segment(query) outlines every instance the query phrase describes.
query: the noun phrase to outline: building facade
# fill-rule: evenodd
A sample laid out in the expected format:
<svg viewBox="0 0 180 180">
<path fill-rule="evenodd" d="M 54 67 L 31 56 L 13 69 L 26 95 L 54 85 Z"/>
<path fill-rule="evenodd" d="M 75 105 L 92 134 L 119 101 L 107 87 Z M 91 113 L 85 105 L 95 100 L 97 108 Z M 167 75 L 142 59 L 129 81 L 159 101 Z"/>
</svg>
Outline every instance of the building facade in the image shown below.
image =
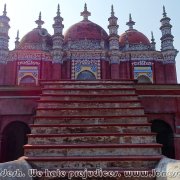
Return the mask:
<svg viewBox="0 0 180 180">
<path fill-rule="evenodd" d="M 84 10 L 81 14 L 83 20 L 73 25 L 63 34 L 63 19 L 60 14 L 60 9 L 58 5 L 57 15 L 54 19 L 53 29 L 55 34 L 51 35 L 42 26 L 44 22 L 41 18 L 41 12 L 37 21 L 35 21 L 38 26 L 28 33 L 19 41 L 19 31 L 17 34 L 14 50 L 9 51 L 8 46 L 9 37 L 8 33 L 9 27 L 9 19 L 7 16 L 6 7 L 4 7 L 3 15 L 0 17 L 1 27 L 0 37 L 1 67 L 1 85 L 20 85 L 27 84 L 38 85 L 40 80 L 54 80 L 69 79 L 73 80 L 110 79 L 137 79 L 141 82 L 147 82 L 155 84 L 177 84 L 175 61 L 177 51 L 173 45 L 173 36 L 171 32 L 172 25 L 170 23 L 170 19 L 166 13 L 165 8 L 163 8 L 163 16 L 160 29 L 162 33 L 161 42 L 161 51 L 157 51 L 155 46 L 156 44 L 152 33 L 151 41 L 142 33 L 135 29 L 134 28 L 135 23 L 132 19 L 131 14 L 129 16 L 129 21 L 126 23 L 128 28 L 123 34 L 119 35 L 118 30 L 117 18 L 112 5 L 111 14 L 108 20 L 109 22 L 108 27 L 109 31 L 108 33 L 100 26 L 89 20 L 90 13 L 85 5 Z"/>
<path fill-rule="evenodd" d="M 100 26 L 89 20 L 90 13 L 85 3 L 84 9 L 81 13 L 83 20 L 73 25 L 63 34 L 64 27 L 59 5 L 58 4 L 57 14 L 54 18 L 54 23 L 52 26 L 55 32 L 51 36 L 46 29 L 42 27 L 44 23 L 40 12 L 38 20 L 36 20 L 37 27 L 30 31 L 20 40 L 18 31 L 15 43 L 15 49 L 10 51 L 8 46 L 9 38 L 9 16 L 8 18 L 5 4 L 3 14 L 0 18 L 0 68 L 1 100 L 0 104 L 1 110 L 1 161 L 5 161 L 14 159 L 23 154 L 16 146 L 17 151 L 13 156 L 10 150 L 13 145 L 11 138 L 18 128 L 20 134 L 16 136 L 19 137 L 23 134 L 30 133 L 29 124 L 33 124 L 33 118 L 37 104 L 36 100 L 38 99 L 41 92 L 40 80 L 131 80 L 137 80 L 136 89 L 141 99 L 150 122 L 154 122 L 151 129 L 162 134 L 159 135 L 160 142 L 168 146 L 167 147 L 164 154 L 170 157 L 180 159 L 180 135 L 179 102 L 180 88 L 177 84 L 176 67 L 175 59 L 178 52 L 173 45 L 173 36 L 171 32 L 172 26 L 164 6 L 160 29 L 162 33 L 161 40 L 161 51 L 156 50 L 156 45 L 153 33 L 150 41 L 143 33 L 134 28 L 135 23 L 132 19 L 131 14 L 127 23 L 128 29 L 121 35 L 118 34 L 118 25 L 113 6 L 111 8 L 111 14 L 107 22 L 109 31 L 108 33 Z M 17 146 L 21 146 L 25 143 L 26 139 L 23 135 Z M 164 137 L 160 137 L 165 132 L 169 132 L 168 136 L 169 140 L 164 140 Z"/>
</svg>

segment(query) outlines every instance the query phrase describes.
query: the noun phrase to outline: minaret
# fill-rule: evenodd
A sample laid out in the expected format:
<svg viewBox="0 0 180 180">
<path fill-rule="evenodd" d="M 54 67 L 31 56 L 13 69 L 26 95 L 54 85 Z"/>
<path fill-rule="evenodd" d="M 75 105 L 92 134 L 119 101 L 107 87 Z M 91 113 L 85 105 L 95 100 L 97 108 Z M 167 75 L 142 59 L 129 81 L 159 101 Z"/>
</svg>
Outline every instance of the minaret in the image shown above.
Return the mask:
<svg viewBox="0 0 180 180">
<path fill-rule="evenodd" d="M 112 17 L 108 18 L 109 23 L 108 27 L 109 31 L 109 47 L 110 51 L 109 53 L 110 57 L 111 69 L 111 79 L 119 79 L 119 54 L 118 56 L 119 50 L 119 44 L 118 27 L 119 27 L 117 23 L 118 18 L 115 16 L 113 4 L 111 7 L 111 16 Z"/>
<path fill-rule="evenodd" d="M 156 50 L 156 43 L 154 37 L 153 32 L 151 32 L 151 50 Z"/>
<path fill-rule="evenodd" d="M 9 44 L 9 39 L 8 32 L 10 28 L 9 23 L 10 19 L 6 16 L 7 14 L 6 8 L 6 4 L 5 3 L 4 8 L 3 14 L 4 15 L 0 16 L 0 63 L 6 63 L 6 61 L 9 51 L 8 42 Z"/>
<path fill-rule="evenodd" d="M 173 42 L 174 37 L 171 33 L 172 24 L 171 26 L 170 21 L 171 20 L 168 16 L 167 18 L 167 14 L 164 5 L 163 7 L 163 18 L 159 21 L 161 22 L 161 26 L 160 29 L 162 33 L 161 42 L 161 50 L 163 51 L 167 50 L 171 50 L 174 49 Z"/>
<path fill-rule="evenodd" d="M 117 23 L 118 18 L 116 17 L 115 16 L 113 5 L 111 7 L 111 17 L 108 19 L 109 23 L 108 27 L 109 31 L 109 46 L 110 50 L 119 50 L 119 42 L 118 29 L 119 25 Z"/>
<path fill-rule="evenodd" d="M 161 22 L 161 26 L 160 29 L 162 33 L 161 42 L 161 49 L 163 56 L 163 60 L 165 71 L 165 75 L 166 83 L 171 84 L 175 84 L 177 83 L 177 79 L 175 63 L 175 59 L 178 52 L 174 47 L 173 42 L 174 37 L 171 33 L 172 24 L 171 26 L 170 21 L 171 20 L 168 16 L 167 18 L 167 14 L 164 5 L 163 7 L 163 18 L 159 21 Z"/>
<path fill-rule="evenodd" d="M 7 62 L 7 58 L 9 53 L 9 47 L 8 42 L 9 44 L 9 39 L 8 32 L 10 28 L 9 23 L 10 19 L 7 16 L 6 5 L 5 3 L 4 8 L 3 14 L 4 15 L 0 16 L 0 83 L 1 85 L 5 83 L 5 67 Z"/>
<path fill-rule="evenodd" d="M 17 35 L 15 39 L 16 39 L 15 44 L 15 49 L 17 49 L 19 45 L 20 42 L 19 41 L 20 37 L 19 39 L 19 29 L 17 32 Z"/>
<path fill-rule="evenodd" d="M 53 53 L 52 51 L 53 59 L 53 79 L 61 79 L 61 68 L 63 61 L 62 62 L 63 54 L 63 43 L 64 39 L 63 32 L 64 25 L 62 24 L 63 20 L 63 19 L 60 15 L 60 7 L 58 3 L 57 14 L 57 15 L 58 16 L 54 17 L 54 25 L 53 23 L 54 34 L 52 38 L 53 40 Z"/>
</svg>

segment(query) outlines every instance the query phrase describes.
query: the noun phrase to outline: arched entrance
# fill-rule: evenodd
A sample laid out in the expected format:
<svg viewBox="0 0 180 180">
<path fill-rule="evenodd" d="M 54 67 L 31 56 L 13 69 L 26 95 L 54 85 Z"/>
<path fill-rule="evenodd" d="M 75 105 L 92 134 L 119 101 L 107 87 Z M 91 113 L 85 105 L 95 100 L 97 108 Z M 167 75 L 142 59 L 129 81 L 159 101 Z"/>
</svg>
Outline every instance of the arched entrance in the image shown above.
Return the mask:
<svg viewBox="0 0 180 180">
<path fill-rule="evenodd" d="M 30 129 L 25 123 L 19 122 L 12 122 L 5 128 L 3 133 L 4 139 L 3 147 L 4 151 L 4 155 L 3 160 L 6 161 L 10 161 L 15 160 L 24 155 L 23 145 L 26 144 L 27 144 L 27 134 L 30 134 Z"/>
<path fill-rule="evenodd" d="M 174 140 L 173 136 L 173 132 L 172 128 L 168 124 L 161 120 L 154 120 L 152 123 L 152 124 L 151 128 L 152 132 L 156 132 L 157 134 L 156 138 L 157 142 L 158 143 L 159 143 L 163 145 L 162 150 L 162 154 L 170 158 L 175 158 Z"/>
<path fill-rule="evenodd" d="M 91 72 L 87 70 L 80 72 L 77 77 L 77 80 L 96 80 L 96 79 L 95 75 Z"/>
<path fill-rule="evenodd" d="M 148 79 L 150 78 L 144 75 L 141 75 L 137 78 L 139 84 L 140 83 L 152 83 L 150 79 Z"/>
</svg>

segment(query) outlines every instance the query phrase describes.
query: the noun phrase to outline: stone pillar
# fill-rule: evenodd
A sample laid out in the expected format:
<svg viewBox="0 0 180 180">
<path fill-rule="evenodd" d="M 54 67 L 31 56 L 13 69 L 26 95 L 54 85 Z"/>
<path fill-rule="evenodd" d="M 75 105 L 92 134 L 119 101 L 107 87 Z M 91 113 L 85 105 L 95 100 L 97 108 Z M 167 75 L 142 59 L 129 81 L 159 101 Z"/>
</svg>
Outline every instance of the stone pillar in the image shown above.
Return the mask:
<svg viewBox="0 0 180 180">
<path fill-rule="evenodd" d="M 175 153 L 175 159 L 176 159 L 180 160 L 180 134 L 176 134 L 174 135 L 174 139 Z"/>
<path fill-rule="evenodd" d="M 4 137 L 1 133 L 0 136 L 0 163 L 4 162 Z"/>
<path fill-rule="evenodd" d="M 119 79 L 119 64 L 118 63 L 115 63 L 111 64 L 111 79 Z"/>
<path fill-rule="evenodd" d="M 166 84 L 177 84 L 177 80 L 176 71 L 175 63 L 171 63 L 169 64 L 165 64 L 164 66 L 166 78 Z"/>
<path fill-rule="evenodd" d="M 61 75 L 62 68 L 62 64 L 58 63 L 54 63 L 52 66 L 52 72 L 53 74 L 52 77 L 53 75 L 52 79 L 55 80 L 61 80 L 62 78 L 62 73 Z"/>
<path fill-rule="evenodd" d="M 163 64 L 160 62 L 155 62 L 154 68 L 155 74 L 154 72 L 155 78 L 155 83 L 158 84 L 164 84 L 165 82 L 165 75 L 164 68 L 164 64 Z"/>
</svg>

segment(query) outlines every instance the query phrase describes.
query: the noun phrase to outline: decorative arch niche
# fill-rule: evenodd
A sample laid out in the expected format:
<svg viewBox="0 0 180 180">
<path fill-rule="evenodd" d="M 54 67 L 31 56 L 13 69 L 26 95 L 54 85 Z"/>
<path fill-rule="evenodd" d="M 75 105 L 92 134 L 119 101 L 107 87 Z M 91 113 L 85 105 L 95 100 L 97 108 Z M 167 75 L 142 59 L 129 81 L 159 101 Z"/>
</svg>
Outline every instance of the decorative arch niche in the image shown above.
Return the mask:
<svg viewBox="0 0 180 180">
<path fill-rule="evenodd" d="M 140 83 L 152 83 L 150 79 L 150 78 L 145 75 L 141 75 L 137 78 L 139 84 Z"/>
<path fill-rule="evenodd" d="M 83 70 L 85 71 L 80 72 L 77 77 L 77 80 L 96 80 L 96 78 L 94 74 L 90 71 L 86 70 Z"/>
<path fill-rule="evenodd" d="M 36 80 L 33 76 L 27 75 L 28 76 L 24 76 L 20 81 L 20 85 L 26 85 L 24 86 L 29 85 L 36 85 Z"/>
</svg>

